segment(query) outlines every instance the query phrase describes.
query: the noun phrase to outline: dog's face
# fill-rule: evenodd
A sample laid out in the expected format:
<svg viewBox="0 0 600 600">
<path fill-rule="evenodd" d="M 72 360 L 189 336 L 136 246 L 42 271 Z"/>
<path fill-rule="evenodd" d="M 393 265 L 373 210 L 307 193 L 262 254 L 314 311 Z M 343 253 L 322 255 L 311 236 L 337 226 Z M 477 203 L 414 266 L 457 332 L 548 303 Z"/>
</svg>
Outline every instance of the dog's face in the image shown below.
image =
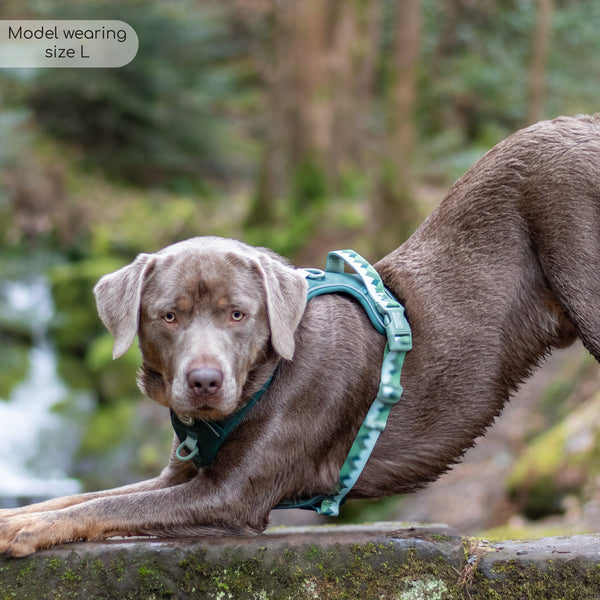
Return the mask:
<svg viewBox="0 0 600 600">
<path fill-rule="evenodd" d="M 133 263 L 101 279 L 95 291 L 100 316 L 115 338 L 114 357 L 122 356 L 138 333 L 143 362 L 138 382 L 143 392 L 153 399 L 173 409 L 177 414 L 217 420 L 234 412 L 241 406 L 243 388 L 249 373 L 263 362 L 273 350 L 284 359 L 291 359 L 294 351 L 294 333 L 306 304 L 306 283 L 304 278 L 271 253 L 235 241 L 218 238 L 196 238 L 166 248 L 155 254 L 141 254 Z"/>
</svg>

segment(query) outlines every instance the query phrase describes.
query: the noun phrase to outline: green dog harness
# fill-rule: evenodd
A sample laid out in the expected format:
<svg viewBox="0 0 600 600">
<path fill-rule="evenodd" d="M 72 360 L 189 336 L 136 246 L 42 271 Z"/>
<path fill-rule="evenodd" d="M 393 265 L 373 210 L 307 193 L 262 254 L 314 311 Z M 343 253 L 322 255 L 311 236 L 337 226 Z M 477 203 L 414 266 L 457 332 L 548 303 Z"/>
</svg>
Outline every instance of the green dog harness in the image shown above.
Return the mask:
<svg viewBox="0 0 600 600">
<path fill-rule="evenodd" d="M 299 508 L 312 509 L 322 515 L 335 516 L 339 515 L 339 507 L 360 476 L 374 448 L 380 433 L 384 431 L 391 408 L 399 401 L 402 393 L 400 378 L 405 355 L 412 347 L 411 330 L 404 313 L 404 308 L 385 287 L 376 270 L 363 257 L 351 250 L 329 252 L 325 271 L 314 269 L 298 269 L 305 275 L 308 285 L 307 301 L 320 294 L 339 293 L 347 294 L 359 301 L 376 330 L 387 337 L 378 392 L 362 424 L 341 470 L 335 492 L 330 495 L 320 495 L 306 500 L 283 502 L 274 508 Z M 243 419 L 264 393 L 270 384 L 270 379 L 244 406 L 231 416 L 219 421 L 208 421 L 180 416 L 171 411 L 171 419 L 174 430 L 181 443 L 176 451 L 177 458 L 184 461 L 192 460 L 196 467 L 201 468 L 211 464 L 227 436 Z M 344 273 L 345 265 L 350 266 L 356 273 Z"/>
</svg>

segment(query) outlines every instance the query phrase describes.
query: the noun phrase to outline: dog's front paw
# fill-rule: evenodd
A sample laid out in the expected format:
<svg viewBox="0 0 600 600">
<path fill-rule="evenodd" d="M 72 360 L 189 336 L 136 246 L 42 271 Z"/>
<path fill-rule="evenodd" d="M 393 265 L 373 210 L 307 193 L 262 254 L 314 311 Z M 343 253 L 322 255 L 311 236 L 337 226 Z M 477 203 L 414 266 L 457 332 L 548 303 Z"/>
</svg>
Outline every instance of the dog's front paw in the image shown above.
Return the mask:
<svg viewBox="0 0 600 600">
<path fill-rule="evenodd" d="M 67 531 L 58 520 L 53 520 L 51 513 L 35 514 L 15 516 L 7 518 L 0 518 L 0 552 L 6 556 L 19 557 L 26 556 L 40 549 L 71 539 L 72 532 Z"/>
</svg>

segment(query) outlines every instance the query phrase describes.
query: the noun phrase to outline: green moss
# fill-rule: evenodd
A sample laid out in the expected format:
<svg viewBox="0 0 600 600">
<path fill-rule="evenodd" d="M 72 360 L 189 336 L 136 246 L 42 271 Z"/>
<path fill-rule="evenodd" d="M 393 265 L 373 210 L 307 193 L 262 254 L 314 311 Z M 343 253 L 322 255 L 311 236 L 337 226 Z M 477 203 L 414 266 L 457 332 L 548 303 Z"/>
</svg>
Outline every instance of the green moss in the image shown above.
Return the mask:
<svg viewBox="0 0 600 600">
<path fill-rule="evenodd" d="M 106 578 L 107 574 L 107 571 L 104 565 L 100 559 L 96 559 L 93 563 L 91 568 L 93 573 L 96 578 Z"/>
<path fill-rule="evenodd" d="M 512 499 L 528 518 L 535 519 L 562 512 L 562 500 L 567 495 L 580 495 L 585 493 L 584 484 L 600 471 L 600 437 L 594 425 L 600 417 L 600 395 L 590 398 L 551 429 L 534 439 L 518 460 L 508 480 L 508 487 Z"/>
<path fill-rule="evenodd" d="M 19 572 L 17 577 L 17 581 L 28 580 L 36 569 L 35 561 L 31 560 L 26 560 L 25 564 Z"/>
<path fill-rule="evenodd" d="M 143 545 L 136 550 L 87 558 L 72 552 L 64 558 L 12 560 L 0 561 L 0 598 L 22 599 L 34 597 L 38 600 L 84 597 L 88 600 L 108 600 L 167 599 L 189 597 L 225 600 L 229 598 L 255 600 L 356 600 L 444 600 L 581 599 L 596 598 L 600 583 L 600 567 L 576 561 L 547 561 L 537 565 L 519 563 L 517 559 L 488 564 L 488 578 L 478 566 L 480 557 L 493 558 L 493 549 L 480 540 L 464 540 L 466 558 L 475 556 L 478 560 L 465 562 L 462 572 L 442 557 L 424 558 L 414 549 L 401 549 L 395 543 L 315 544 L 277 548 L 262 547 L 250 554 L 239 545 L 226 546 L 220 553 L 201 548 L 170 563 L 171 551 L 145 555 Z"/>
<path fill-rule="evenodd" d="M 109 566 L 108 571 L 116 576 L 117 581 L 121 581 L 123 579 L 125 572 L 125 561 L 123 556 L 115 556 L 111 561 Z"/>
<path fill-rule="evenodd" d="M 504 599 L 523 598 L 534 600 L 580 600 L 597 599 L 600 586 L 600 569 L 596 566 L 583 565 L 576 561 L 547 561 L 541 566 L 528 564 L 524 566 L 515 559 L 493 566 L 494 578 L 488 580 L 479 575 L 473 588 L 474 598 L 500 598 Z"/>
<path fill-rule="evenodd" d="M 528 539 L 533 540 L 546 537 L 572 535 L 584 533 L 590 533 L 576 528 L 570 528 L 564 525 L 550 526 L 544 522 L 538 524 L 535 522 L 530 522 L 521 526 L 516 526 L 504 525 L 484 531 L 480 534 L 487 539 L 492 541 Z"/>
<path fill-rule="evenodd" d="M 63 581 L 70 584 L 80 582 L 82 578 L 76 572 L 66 569 L 68 570 L 65 570 L 62 576 Z"/>
<path fill-rule="evenodd" d="M 517 463 L 508 481 L 509 489 L 515 489 L 520 487 L 533 476 L 537 479 L 544 479 L 551 478 L 560 464 L 563 454 L 565 442 L 565 433 L 564 428 L 557 426 L 538 437 L 524 452 Z"/>
<path fill-rule="evenodd" d="M 191 558 L 178 564 L 185 569 L 186 575 L 181 581 L 184 593 L 194 592 L 199 597 L 216 598 L 218 590 L 234 598 L 267 598 L 273 600 L 293 598 L 299 600 L 318 598 L 347 600 L 378 598 L 419 598 L 418 593 L 429 590 L 433 595 L 421 597 L 442 598 L 462 598 L 456 571 L 441 558 L 431 562 L 417 559 L 415 551 L 409 551 L 405 559 L 400 562 L 393 544 L 353 544 L 350 548 L 338 545 L 328 546 L 311 545 L 301 548 L 286 548 L 281 554 L 281 560 L 272 563 L 267 560 L 252 559 L 239 561 L 230 557 L 225 568 L 219 568 Z"/>
</svg>

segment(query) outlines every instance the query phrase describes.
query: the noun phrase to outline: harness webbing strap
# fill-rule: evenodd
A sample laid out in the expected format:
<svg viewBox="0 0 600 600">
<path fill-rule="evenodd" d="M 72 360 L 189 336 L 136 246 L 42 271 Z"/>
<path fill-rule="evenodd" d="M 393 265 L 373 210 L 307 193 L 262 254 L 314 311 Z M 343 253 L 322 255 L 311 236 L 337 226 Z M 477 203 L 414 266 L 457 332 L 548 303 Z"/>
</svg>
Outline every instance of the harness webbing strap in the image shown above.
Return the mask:
<svg viewBox="0 0 600 600">
<path fill-rule="evenodd" d="M 377 271 L 359 254 L 351 250 L 342 250 L 328 253 L 325 271 L 314 269 L 302 269 L 309 285 L 307 299 L 329 293 L 343 293 L 351 295 L 361 303 L 375 328 L 387 337 L 378 392 L 361 426 L 342 467 L 335 492 L 330 495 L 320 495 L 306 500 L 283 502 L 274 508 L 302 508 L 313 509 L 323 515 L 335 516 L 339 515 L 339 507 L 360 476 L 382 431 L 384 431 L 391 408 L 398 402 L 402 393 L 400 378 L 405 355 L 412 347 L 411 329 L 405 317 L 404 308 L 385 287 Z M 269 385 L 270 379 L 251 399 L 244 407 L 223 421 L 213 421 L 193 420 L 189 423 L 171 411 L 172 424 L 181 443 L 176 452 L 177 459 L 192 460 L 199 469 L 211 464 L 216 454 L 228 435 L 239 423 L 260 398 Z M 345 273 L 345 265 L 350 266 L 357 274 Z M 181 454 L 185 448 L 187 454 Z"/>
<path fill-rule="evenodd" d="M 324 515 L 335 516 L 339 515 L 339 507 L 358 480 L 373 450 L 381 432 L 385 429 L 391 408 L 398 402 L 402 393 L 400 378 L 405 355 L 412 347 L 411 329 L 404 315 L 404 308 L 384 286 L 379 274 L 362 256 L 351 250 L 329 252 L 327 259 L 325 273 L 317 271 L 307 271 L 307 280 L 327 277 L 328 273 L 343 273 L 345 263 L 355 270 L 365 287 L 370 301 L 382 317 L 384 327 L 387 338 L 378 393 L 364 420 L 342 467 L 336 491 L 332 495 L 315 497 L 305 501 L 283 503 L 280 508 L 311 508 Z M 353 293 L 361 302 L 365 306 L 361 293 Z M 367 311 L 374 326 L 378 329 L 376 320 Z"/>
</svg>

